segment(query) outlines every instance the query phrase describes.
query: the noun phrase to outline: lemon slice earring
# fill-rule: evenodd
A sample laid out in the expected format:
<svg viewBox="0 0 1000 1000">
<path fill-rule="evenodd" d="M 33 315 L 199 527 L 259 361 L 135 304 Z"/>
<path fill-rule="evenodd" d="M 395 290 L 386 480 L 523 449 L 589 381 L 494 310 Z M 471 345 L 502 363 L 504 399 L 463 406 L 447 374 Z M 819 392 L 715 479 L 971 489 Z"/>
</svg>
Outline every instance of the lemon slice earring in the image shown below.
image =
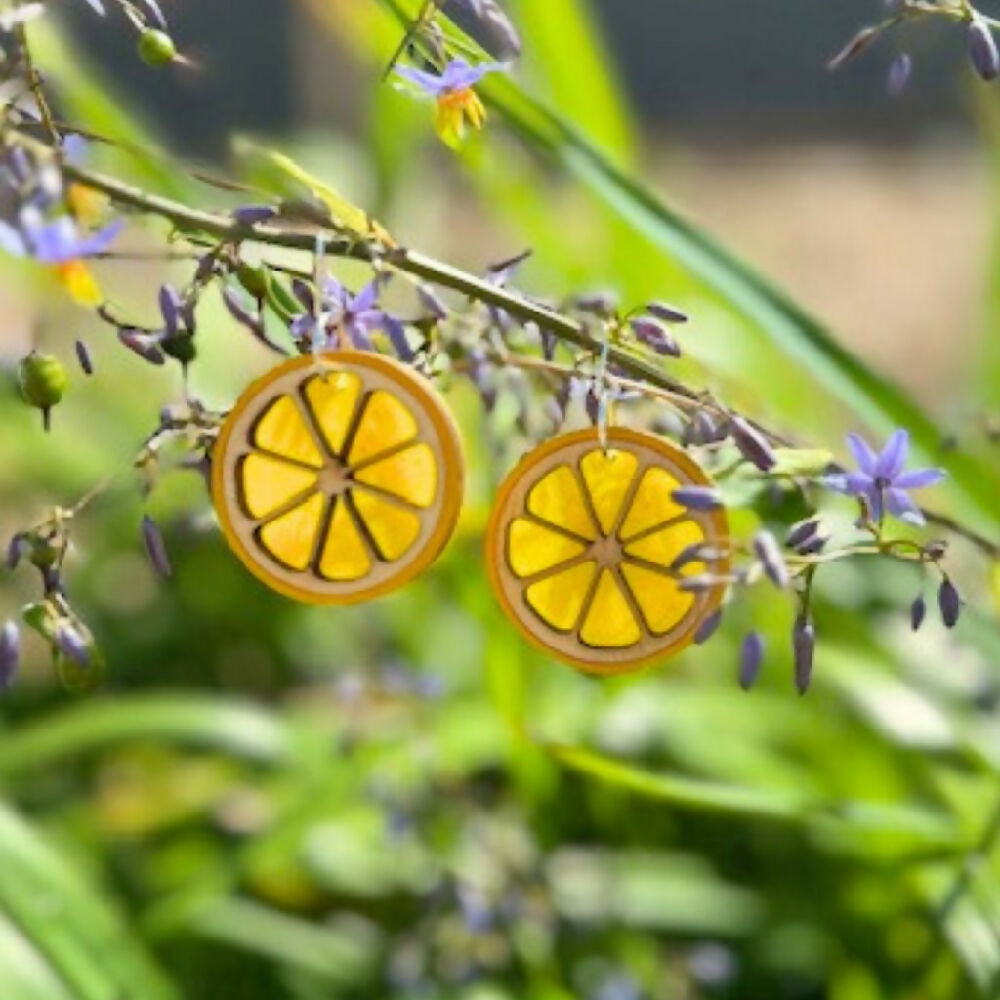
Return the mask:
<svg viewBox="0 0 1000 1000">
<path fill-rule="evenodd" d="M 629 673 L 653 661 L 675 654 L 691 643 L 701 623 L 717 609 L 724 594 L 721 586 L 691 594 L 679 587 L 681 576 L 705 572 L 705 565 L 694 562 L 675 572 L 670 565 L 691 545 L 702 544 L 726 552 L 729 526 L 723 510 L 696 512 L 680 507 L 671 496 L 680 486 L 710 486 L 707 476 L 687 454 L 658 437 L 622 428 L 608 428 L 605 449 L 594 429 L 559 436 L 529 453 L 501 486 L 487 533 L 487 561 L 492 585 L 504 610 L 531 642 L 563 661 L 589 673 L 607 675 Z M 723 557 L 711 565 L 715 574 L 728 572 L 728 559 Z"/>
<path fill-rule="evenodd" d="M 443 402 L 427 381 L 393 359 L 372 353 L 342 351 L 293 359 L 276 368 L 248 388 L 225 421 L 213 453 L 212 493 L 220 522 L 230 546 L 247 568 L 269 587 L 289 597 L 311 603 L 350 604 L 381 596 L 412 580 L 438 557 L 455 528 L 463 497 L 464 467 L 458 431 Z"/>
</svg>

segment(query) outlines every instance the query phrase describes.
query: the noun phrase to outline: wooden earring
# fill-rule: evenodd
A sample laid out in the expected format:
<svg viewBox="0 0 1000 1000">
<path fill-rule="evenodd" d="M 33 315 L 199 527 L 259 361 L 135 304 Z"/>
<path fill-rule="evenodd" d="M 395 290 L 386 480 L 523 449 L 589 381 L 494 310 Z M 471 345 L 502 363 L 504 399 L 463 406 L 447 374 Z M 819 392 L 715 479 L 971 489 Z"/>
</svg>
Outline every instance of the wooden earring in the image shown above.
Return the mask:
<svg viewBox="0 0 1000 1000">
<path fill-rule="evenodd" d="M 588 673 L 607 675 L 627 673 L 677 653 L 691 643 L 699 627 L 720 605 L 724 589 L 721 585 L 694 593 L 680 589 L 682 577 L 706 572 L 705 562 L 692 562 L 675 571 L 671 564 L 690 546 L 703 544 L 725 554 L 730 531 L 724 510 L 691 511 L 674 502 L 672 492 L 681 487 L 712 485 L 703 471 L 685 452 L 654 435 L 613 427 L 607 430 L 606 448 L 593 429 L 558 436 L 529 453 L 501 486 L 487 533 L 486 556 L 491 582 L 503 610 L 530 641 L 559 659 Z M 710 566 L 714 575 L 725 575 L 729 567 L 728 556 L 722 555 Z"/>
<path fill-rule="evenodd" d="M 212 489 L 214 504 L 226 538 L 238 558 L 267 586 L 293 599 L 316 604 L 352 604 L 387 594 L 413 579 L 438 557 L 455 529 L 463 498 L 464 464 L 458 431 L 443 401 L 425 379 L 397 361 L 378 354 L 345 350 L 293 359 L 276 368 L 248 388 L 227 417 L 213 452 Z"/>
</svg>

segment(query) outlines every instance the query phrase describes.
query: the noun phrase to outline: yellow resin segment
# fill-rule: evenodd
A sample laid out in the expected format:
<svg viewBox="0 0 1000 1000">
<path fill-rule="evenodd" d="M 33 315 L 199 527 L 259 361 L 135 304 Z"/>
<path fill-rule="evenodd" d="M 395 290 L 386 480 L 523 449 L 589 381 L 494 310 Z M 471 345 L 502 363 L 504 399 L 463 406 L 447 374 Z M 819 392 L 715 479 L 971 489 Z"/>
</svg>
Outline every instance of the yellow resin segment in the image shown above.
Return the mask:
<svg viewBox="0 0 1000 1000">
<path fill-rule="evenodd" d="M 346 351 L 290 360 L 255 383 L 243 394 L 224 424 L 213 454 L 213 499 L 226 537 L 236 554 L 257 577 L 280 593 L 311 603 L 353 603 L 387 593 L 413 578 L 439 555 L 456 525 L 464 488 L 464 465 L 457 430 L 441 399 L 426 380 L 394 360 L 374 353 Z"/>
<path fill-rule="evenodd" d="M 728 524 L 724 511 L 690 512 L 673 501 L 672 493 L 681 486 L 710 486 L 709 478 L 686 453 L 661 438 L 621 428 L 611 428 L 604 448 L 593 430 L 564 435 L 541 446 L 527 456 L 502 485 L 487 534 L 487 559 L 491 582 L 504 609 L 528 639 L 560 659 L 590 673 L 623 674 L 680 651 L 690 643 L 700 624 L 720 605 L 722 587 L 693 595 L 679 586 L 684 576 L 706 571 L 704 563 L 691 563 L 677 571 L 673 563 L 689 546 L 703 543 L 724 553 L 728 545 Z M 721 575 L 729 569 L 725 557 L 710 568 Z"/>
</svg>

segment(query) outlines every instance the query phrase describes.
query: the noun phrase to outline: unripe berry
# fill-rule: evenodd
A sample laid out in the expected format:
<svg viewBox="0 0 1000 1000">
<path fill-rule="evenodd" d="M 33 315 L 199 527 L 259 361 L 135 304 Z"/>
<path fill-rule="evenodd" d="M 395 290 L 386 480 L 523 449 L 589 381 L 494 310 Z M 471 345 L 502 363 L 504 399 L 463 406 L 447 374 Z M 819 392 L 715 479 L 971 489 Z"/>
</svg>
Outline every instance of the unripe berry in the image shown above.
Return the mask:
<svg viewBox="0 0 1000 1000">
<path fill-rule="evenodd" d="M 154 67 L 161 67 L 172 63 L 177 57 L 177 48 L 172 38 L 165 32 L 151 28 L 146 28 L 140 33 L 137 47 L 140 58 L 148 65 Z"/>
<path fill-rule="evenodd" d="M 21 360 L 18 370 L 18 380 L 21 395 L 25 402 L 42 410 L 44 425 L 47 431 L 50 424 L 50 410 L 62 400 L 68 384 L 68 380 L 64 367 L 56 357 L 33 352 Z"/>
<path fill-rule="evenodd" d="M 243 262 L 239 262 L 236 273 L 240 284 L 249 294 L 258 299 L 262 299 L 267 295 L 269 282 L 267 269 L 262 266 L 256 266 Z"/>
</svg>

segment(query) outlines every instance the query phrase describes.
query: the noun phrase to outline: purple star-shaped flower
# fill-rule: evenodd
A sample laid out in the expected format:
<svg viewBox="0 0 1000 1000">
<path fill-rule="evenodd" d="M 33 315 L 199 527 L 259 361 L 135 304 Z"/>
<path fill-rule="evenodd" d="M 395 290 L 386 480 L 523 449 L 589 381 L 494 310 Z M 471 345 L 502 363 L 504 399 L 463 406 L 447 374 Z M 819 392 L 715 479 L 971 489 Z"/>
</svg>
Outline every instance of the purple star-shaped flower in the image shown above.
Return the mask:
<svg viewBox="0 0 1000 1000">
<path fill-rule="evenodd" d="M 99 254 L 108 248 L 122 229 L 123 223 L 118 221 L 93 234 L 81 235 L 71 217 L 65 214 L 52 219 L 46 219 L 32 207 L 22 210 L 18 229 L 0 220 L 0 248 L 16 256 L 31 257 L 45 264 L 60 264 Z"/>
<path fill-rule="evenodd" d="M 339 346 L 338 332 L 345 332 L 356 350 L 373 351 L 371 334 L 381 329 L 389 336 L 397 353 L 404 360 L 410 360 L 414 354 L 407 341 L 402 322 L 388 313 L 377 304 L 385 278 L 376 277 L 355 294 L 334 277 L 328 276 L 322 281 L 319 311 L 309 311 L 298 316 L 292 322 L 291 333 L 299 339 L 311 339 L 315 351 Z"/>
<path fill-rule="evenodd" d="M 919 525 L 924 523 L 924 518 L 907 491 L 931 486 L 943 480 L 946 474 L 942 469 L 928 468 L 904 471 L 911 441 L 907 431 L 900 428 L 892 434 L 881 452 L 876 453 L 864 439 L 856 434 L 849 434 L 847 442 L 859 470 L 827 476 L 822 481 L 825 486 L 837 492 L 866 499 L 872 521 L 881 521 L 885 512 L 904 521 Z"/>
<path fill-rule="evenodd" d="M 426 94 L 434 98 L 439 98 L 452 94 L 467 90 L 474 86 L 486 75 L 504 69 L 501 63 L 480 63 L 472 66 L 462 57 L 454 59 L 446 65 L 439 75 L 410 67 L 398 67 L 395 72 L 402 78 L 415 85 Z"/>
</svg>

